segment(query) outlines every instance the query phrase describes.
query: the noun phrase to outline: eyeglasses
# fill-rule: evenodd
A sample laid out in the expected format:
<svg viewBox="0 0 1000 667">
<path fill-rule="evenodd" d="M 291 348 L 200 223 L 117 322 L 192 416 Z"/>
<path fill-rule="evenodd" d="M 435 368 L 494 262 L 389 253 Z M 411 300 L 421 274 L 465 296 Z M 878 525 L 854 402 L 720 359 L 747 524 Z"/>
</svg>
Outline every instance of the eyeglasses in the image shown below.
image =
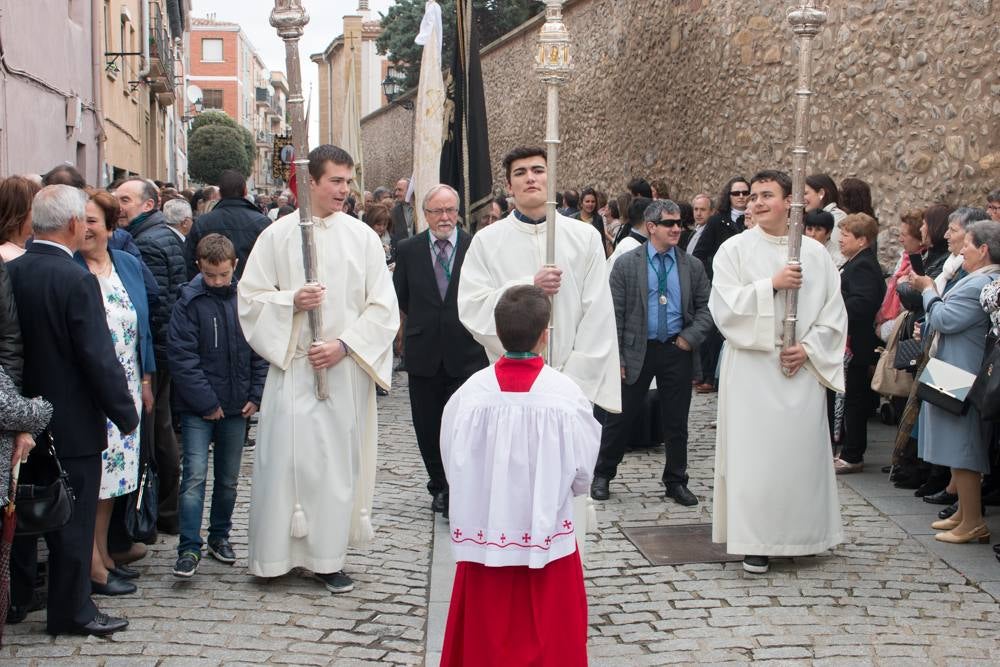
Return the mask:
<svg viewBox="0 0 1000 667">
<path fill-rule="evenodd" d="M 458 213 L 458 208 L 454 207 L 446 207 L 448 208 L 424 209 L 425 213 L 436 216 L 447 215 L 451 216 Z"/>
<path fill-rule="evenodd" d="M 1000 204 L 990 204 L 987 206 L 987 210 L 994 211 L 1000 211 Z"/>
<path fill-rule="evenodd" d="M 665 227 L 670 228 L 677 226 L 682 226 L 682 221 L 678 219 L 675 220 L 662 220 L 654 222 L 656 225 Z"/>
<path fill-rule="evenodd" d="M 735 190 L 730 192 L 730 196 L 739 197 L 746 197 L 750 196 L 750 192 L 749 190 L 745 191 L 735 191 Z"/>
</svg>

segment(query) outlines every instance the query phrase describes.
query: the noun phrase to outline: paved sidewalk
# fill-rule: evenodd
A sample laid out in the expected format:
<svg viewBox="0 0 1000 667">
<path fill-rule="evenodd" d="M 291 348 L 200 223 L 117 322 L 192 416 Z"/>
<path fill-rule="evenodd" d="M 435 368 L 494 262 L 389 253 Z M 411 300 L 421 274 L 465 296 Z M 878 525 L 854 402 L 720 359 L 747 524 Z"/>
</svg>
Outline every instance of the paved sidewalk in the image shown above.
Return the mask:
<svg viewBox="0 0 1000 667">
<path fill-rule="evenodd" d="M 873 444 L 866 473 L 841 479 L 841 495 L 847 543 L 815 558 L 777 560 L 766 577 L 746 576 L 738 565 L 651 566 L 620 530 L 625 526 L 710 522 L 715 396 L 695 396 L 691 416 L 691 488 L 702 501 L 696 508 L 683 508 L 661 497 L 662 448 L 628 453 L 607 502 L 599 503 L 600 532 L 590 537 L 587 562 L 591 664 L 613 666 L 777 660 L 792 664 L 984 664 L 1000 652 L 1000 607 L 994 597 L 1000 569 L 987 545 L 936 545 L 923 525 L 936 509 L 891 486 L 879 471 L 890 431 L 872 421 Z M 97 599 L 103 611 L 129 616 L 132 628 L 109 639 L 46 636 L 42 613 L 33 613 L 26 623 L 8 628 L 0 658 L 1 665 L 145 665 L 294 664 L 298 665 L 437 664 L 453 573 L 445 521 L 431 518 L 423 468 L 411 428 L 405 375 L 396 374 L 392 395 L 380 400 L 380 444 L 375 513 L 377 539 L 372 549 L 349 555 L 347 569 L 359 584 L 352 593 L 334 597 L 303 573 L 264 582 L 246 575 L 246 528 L 251 454 L 245 455 L 233 536 L 239 561 L 233 568 L 206 558 L 194 579 L 182 582 L 171 575 L 176 538 L 164 538 L 139 565 L 142 575 L 137 596 Z"/>
<path fill-rule="evenodd" d="M 812 558 L 776 559 L 768 576 L 745 575 L 739 563 L 652 566 L 623 534 L 623 527 L 710 522 L 715 430 L 709 426 L 715 418 L 715 396 L 695 396 L 692 407 L 689 460 L 692 490 L 702 502 L 696 508 L 685 508 L 662 498 L 663 447 L 628 453 L 611 488 L 611 500 L 598 504 L 600 531 L 589 538 L 585 569 L 590 610 L 589 651 L 592 665 L 614 666 L 769 661 L 825 665 L 985 663 L 1000 653 L 1000 610 L 982 576 L 1000 579 L 1000 566 L 987 545 L 939 545 L 933 542 L 929 527 L 908 535 L 905 528 L 912 516 L 927 517 L 938 510 L 907 493 L 904 499 L 879 471 L 894 430 L 871 421 L 872 444 L 866 474 L 843 477 L 840 490 L 846 542 L 835 550 Z M 437 666 L 447 605 L 435 600 L 447 600 L 454 564 L 442 551 L 449 548 L 447 527 L 437 521 L 427 650 L 429 667 Z M 891 506 L 882 497 L 895 497 L 898 504 Z M 871 504 L 862 494 L 874 493 Z"/>
<path fill-rule="evenodd" d="M 136 595 L 117 598 L 94 597 L 102 611 L 130 618 L 130 628 L 107 639 L 65 636 L 53 639 L 44 632 L 44 612 L 33 613 L 25 623 L 7 628 L 0 654 L 0 665 L 44 665 L 162 666 L 262 664 L 321 665 L 410 665 L 423 663 L 432 523 L 422 464 L 411 429 L 405 375 L 396 375 L 399 384 L 389 397 L 380 398 L 379 460 L 373 518 L 377 537 L 371 549 L 349 553 L 345 569 L 356 581 L 355 591 L 334 597 L 317 581 L 301 571 L 272 580 L 255 579 L 246 573 L 247 526 L 252 452 L 244 454 L 232 539 L 238 560 L 235 566 L 222 565 L 206 555 L 192 580 L 179 580 L 170 573 L 176 554 L 177 537 L 161 537 L 148 556 L 136 564 L 142 573 Z"/>
</svg>

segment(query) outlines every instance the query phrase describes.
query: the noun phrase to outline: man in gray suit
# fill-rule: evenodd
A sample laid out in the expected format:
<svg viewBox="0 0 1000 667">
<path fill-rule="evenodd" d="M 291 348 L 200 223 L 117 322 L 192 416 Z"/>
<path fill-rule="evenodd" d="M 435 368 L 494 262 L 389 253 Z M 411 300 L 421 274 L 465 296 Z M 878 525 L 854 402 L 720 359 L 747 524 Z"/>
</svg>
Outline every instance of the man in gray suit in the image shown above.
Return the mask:
<svg viewBox="0 0 1000 667">
<path fill-rule="evenodd" d="M 607 415 L 603 428 L 601 446 L 590 494 L 596 501 L 609 498 L 609 483 L 622 459 L 633 422 L 640 413 L 652 380 L 656 378 L 666 456 L 663 478 L 667 496 L 686 506 L 696 505 L 698 501 L 688 488 L 687 462 L 688 418 L 691 396 L 693 352 L 712 328 L 712 318 L 708 308 L 710 284 L 701 262 L 678 247 L 682 231 L 679 206 L 670 200 L 656 200 L 644 210 L 643 219 L 649 239 L 647 243 L 622 255 L 611 270 L 610 283 L 616 318 L 622 377 L 622 413 Z"/>
</svg>

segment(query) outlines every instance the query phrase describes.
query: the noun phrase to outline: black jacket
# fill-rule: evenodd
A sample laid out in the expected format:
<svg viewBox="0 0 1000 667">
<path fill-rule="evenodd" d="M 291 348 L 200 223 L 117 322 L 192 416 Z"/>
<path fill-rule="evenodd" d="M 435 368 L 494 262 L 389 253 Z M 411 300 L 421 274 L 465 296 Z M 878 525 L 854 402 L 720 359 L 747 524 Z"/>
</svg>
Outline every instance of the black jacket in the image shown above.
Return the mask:
<svg viewBox="0 0 1000 667">
<path fill-rule="evenodd" d="M 10 262 L 8 268 L 23 336 L 24 348 L 23 392 L 27 396 L 42 396 L 53 405 L 54 411 L 49 427 L 55 439 L 56 451 L 60 457 L 81 457 L 99 453 L 107 447 L 107 419 L 111 420 L 123 433 L 130 433 L 138 426 L 139 416 L 122 367 L 117 358 L 108 328 L 103 300 L 97 279 L 61 249 L 47 244 L 33 243 L 24 255 Z"/>
<path fill-rule="evenodd" d="M 841 269 L 841 289 L 847 312 L 849 344 L 853 355 L 849 365 L 866 367 L 875 363 L 876 357 L 875 348 L 881 344 L 876 334 L 874 326 L 875 318 L 884 298 L 886 287 L 881 268 L 871 248 L 866 248 L 847 261 Z"/>
<path fill-rule="evenodd" d="M 922 297 L 919 291 L 915 290 L 908 281 L 898 283 L 896 288 L 902 306 L 918 318 L 922 318 L 924 312 Z M 925 275 L 936 279 L 943 270 L 945 262 L 950 254 L 946 245 L 942 247 L 931 247 L 922 254 L 924 266 Z"/>
<path fill-rule="evenodd" d="M 712 265 L 716 252 L 723 242 L 743 231 L 745 228 L 742 215 L 735 223 L 728 212 L 724 214 L 718 213 L 711 216 L 706 223 L 704 230 L 693 253 L 694 256 L 701 260 L 708 276 L 711 281 L 714 274 Z"/>
<path fill-rule="evenodd" d="M 158 367 L 164 368 L 167 354 L 166 348 L 167 328 L 170 316 L 181 285 L 187 281 L 184 259 L 184 247 L 178 236 L 168 227 L 161 211 L 154 211 L 146 217 L 139 216 L 125 228 L 133 238 L 140 251 L 142 260 L 149 269 L 156 281 L 159 291 L 159 298 L 155 308 L 151 313 L 151 323 L 154 334 L 154 347 Z"/>
<path fill-rule="evenodd" d="M 201 275 L 181 288 L 181 294 L 174 307 L 169 327 L 168 358 L 174 390 L 172 394 L 176 408 L 179 412 L 189 412 L 205 417 L 221 407 L 226 417 L 239 416 L 243 407 L 249 400 L 259 407 L 269 365 L 251 349 L 242 332 L 237 315 L 236 279 L 232 282 L 225 297 L 209 292 Z"/>
<path fill-rule="evenodd" d="M 237 279 L 241 277 L 249 255 L 260 233 L 270 224 L 271 220 L 244 198 L 227 198 L 219 201 L 212 211 L 202 215 L 196 220 L 184 242 L 184 253 L 188 278 L 192 279 L 199 273 L 195 260 L 195 252 L 198 242 L 210 233 L 218 233 L 229 239 L 234 245 L 238 260 L 235 274 Z"/>
<path fill-rule="evenodd" d="M 3 262 L 0 260 L 0 365 L 19 389 L 22 383 L 23 353 L 21 333 L 15 301 L 12 290 L 9 276 Z"/>
<path fill-rule="evenodd" d="M 472 238 L 460 229 L 458 234 L 451 279 L 443 302 L 437 285 L 430 249 L 430 231 L 425 231 L 398 243 L 393 279 L 400 310 L 407 315 L 405 325 L 404 354 L 407 372 L 417 376 L 429 377 L 435 375 L 443 364 L 446 375 L 456 378 L 467 377 L 488 365 L 485 351 L 459 321 L 457 302 L 457 293 L 462 265 Z"/>
<path fill-rule="evenodd" d="M 391 222 L 390 234 L 397 242 L 410 237 L 409 226 L 406 221 L 406 208 L 409 207 L 412 215 L 413 211 L 411 204 L 400 202 L 396 202 L 390 212 Z"/>
</svg>

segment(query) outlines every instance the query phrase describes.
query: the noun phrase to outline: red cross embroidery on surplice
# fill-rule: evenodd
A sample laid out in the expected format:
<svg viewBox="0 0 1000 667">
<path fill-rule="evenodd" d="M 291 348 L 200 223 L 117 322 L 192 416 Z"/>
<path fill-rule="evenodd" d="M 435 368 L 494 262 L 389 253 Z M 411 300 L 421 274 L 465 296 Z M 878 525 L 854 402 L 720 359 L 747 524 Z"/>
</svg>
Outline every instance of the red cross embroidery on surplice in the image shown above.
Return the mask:
<svg viewBox="0 0 1000 667">
<path fill-rule="evenodd" d="M 522 541 L 526 544 L 530 543 L 531 538 L 530 534 L 526 533 L 525 532 L 522 536 Z"/>
<path fill-rule="evenodd" d="M 572 522 L 568 520 L 564 520 L 563 524 L 564 528 L 568 530 L 572 527 Z"/>
<path fill-rule="evenodd" d="M 506 538 L 505 534 L 502 533 L 500 537 L 500 541 L 503 542 L 505 542 L 507 538 Z"/>
<path fill-rule="evenodd" d="M 546 537 L 545 542 L 546 546 L 549 546 L 552 540 L 551 541 L 551 537 Z"/>
<path fill-rule="evenodd" d="M 454 535 L 456 539 L 457 539 L 461 538 L 462 532 L 459 528 L 454 531 Z"/>
<path fill-rule="evenodd" d="M 482 540 L 484 536 L 484 535 L 483 531 L 480 530 L 477 534 L 479 540 Z"/>
</svg>

